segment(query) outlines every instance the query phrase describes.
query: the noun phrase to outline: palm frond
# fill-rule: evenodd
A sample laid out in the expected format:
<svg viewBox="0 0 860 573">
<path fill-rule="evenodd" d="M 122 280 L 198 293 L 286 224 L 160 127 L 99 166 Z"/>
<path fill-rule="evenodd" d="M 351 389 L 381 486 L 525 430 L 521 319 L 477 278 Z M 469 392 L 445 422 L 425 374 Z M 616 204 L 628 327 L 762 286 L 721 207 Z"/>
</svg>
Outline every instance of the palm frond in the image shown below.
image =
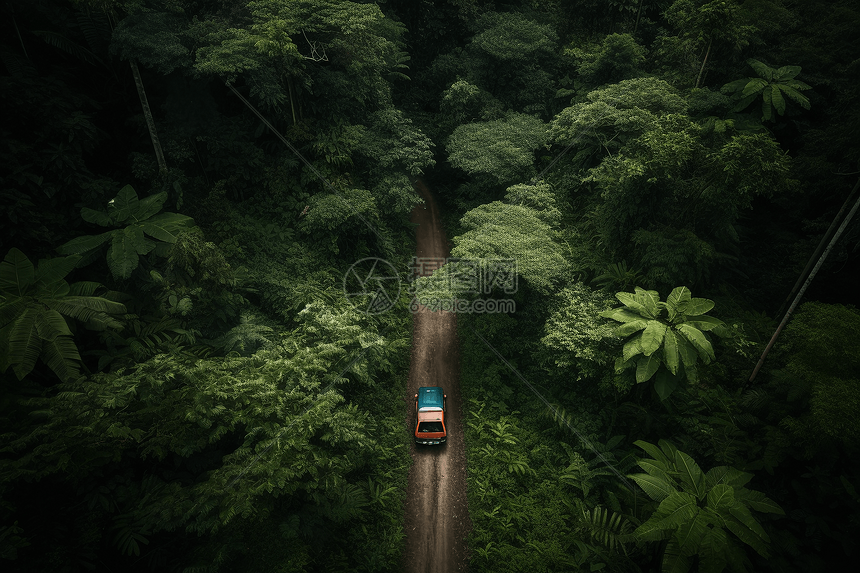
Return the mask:
<svg viewBox="0 0 860 573">
<path fill-rule="evenodd" d="M 69 39 L 65 36 L 55 32 L 38 30 L 30 32 L 47 43 L 71 55 L 80 60 L 93 65 L 97 64 L 105 66 L 105 63 L 97 56 L 90 51 Z"/>
</svg>

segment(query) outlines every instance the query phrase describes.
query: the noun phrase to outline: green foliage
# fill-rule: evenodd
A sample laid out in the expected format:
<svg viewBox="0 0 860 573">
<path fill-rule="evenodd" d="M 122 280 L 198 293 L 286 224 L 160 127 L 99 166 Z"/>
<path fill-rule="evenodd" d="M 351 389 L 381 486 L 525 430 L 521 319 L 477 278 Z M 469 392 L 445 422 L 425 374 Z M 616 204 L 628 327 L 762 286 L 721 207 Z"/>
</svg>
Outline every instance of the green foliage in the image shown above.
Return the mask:
<svg viewBox="0 0 860 573">
<path fill-rule="evenodd" d="M 98 211 L 85 207 L 81 209 L 81 216 L 85 221 L 104 227 L 120 227 L 100 234 L 77 237 L 57 248 L 58 253 L 66 255 L 83 255 L 85 262 L 88 256 L 105 243 L 110 241 L 107 257 L 108 265 L 114 278 L 128 279 L 139 264 L 139 255 L 145 255 L 154 250 L 158 253 L 164 254 L 166 245 L 175 243 L 181 230 L 194 222 L 188 216 L 166 212 L 158 214 L 167 198 L 167 192 L 160 192 L 139 201 L 137 194 L 130 185 L 126 185 L 108 204 L 106 211 Z M 157 242 L 148 239 L 145 235 L 154 238 Z"/>
<path fill-rule="evenodd" d="M 471 40 L 474 47 L 501 63 L 508 64 L 536 59 L 553 51 L 555 47 L 556 35 L 550 26 L 541 25 L 516 13 L 489 13 L 480 19 L 478 25 L 486 29 Z"/>
<path fill-rule="evenodd" d="M 599 86 L 633 78 L 641 74 L 641 66 L 645 63 L 646 50 L 636 42 L 630 34 L 610 34 L 604 38 L 598 49 L 593 52 L 588 52 L 582 49 L 570 49 L 568 53 L 581 62 L 577 71 L 581 79 L 587 84 L 593 86 Z"/>
<path fill-rule="evenodd" d="M 850 446 L 860 439 L 860 425 L 855 414 L 860 403 L 860 360 L 860 347 L 856 338 L 851 334 L 860 324 L 860 312 L 854 306 L 832 305 L 817 302 L 807 302 L 802 305 L 794 315 L 775 346 L 773 359 L 779 366 L 772 371 L 773 386 L 788 398 L 789 409 L 783 411 L 779 424 L 788 431 L 792 442 L 801 446 L 800 452 L 805 458 L 830 441 Z"/>
<path fill-rule="evenodd" d="M 483 174 L 500 183 L 512 183 L 517 180 L 527 179 L 533 173 L 534 151 L 542 147 L 547 141 L 546 125 L 538 119 L 524 114 L 513 113 L 500 120 L 462 125 L 457 128 L 448 140 L 446 147 L 449 163 L 471 174 Z"/>
<path fill-rule="evenodd" d="M 707 365 L 715 358 L 713 348 L 706 332 L 712 331 L 719 336 L 728 336 L 728 330 L 723 322 L 705 314 L 715 306 L 712 300 L 700 298 L 692 298 L 688 287 L 675 287 L 665 301 L 660 301 L 658 291 L 649 291 L 636 287 L 635 293 L 619 292 L 615 296 L 625 306 L 601 312 L 600 316 L 624 323 L 616 328 L 615 335 L 625 339 L 622 356 L 616 358 L 615 367 L 617 374 L 635 367 L 636 383 L 642 383 L 657 375 L 654 386 L 661 400 L 665 400 L 677 387 L 684 377 L 692 384 L 698 381 L 697 363 L 699 359 Z"/>
<path fill-rule="evenodd" d="M 455 247 L 451 250 L 452 256 L 470 260 L 487 259 L 512 259 L 516 261 L 516 271 L 535 291 L 548 293 L 565 273 L 567 266 L 553 237 L 553 230 L 540 216 L 541 212 L 529 207 L 508 204 L 496 201 L 479 207 L 466 213 L 460 221 L 464 233 L 454 238 Z"/>
<path fill-rule="evenodd" d="M 778 69 L 772 68 L 755 59 L 749 58 L 747 62 L 757 73 L 760 77 L 754 78 L 749 77 L 725 84 L 721 91 L 727 94 L 732 94 L 737 102 L 733 111 L 742 111 L 748 107 L 761 96 L 762 102 L 761 112 L 763 121 L 776 121 L 776 116 L 786 115 L 786 96 L 805 109 L 810 109 L 810 102 L 800 91 L 811 89 L 809 85 L 794 78 L 801 72 L 801 66 L 783 66 Z"/>
<path fill-rule="evenodd" d="M 35 268 L 28 258 L 18 249 L 12 247 L 0 265 L 0 371 L 5 372 L 10 365 L 20 381 L 32 371 L 38 360 L 42 361 L 63 381 L 71 380 L 79 376 L 80 357 L 66 317 L 78 320 L 93 329 L 121 328 L 121 323 L 112 315 L 125 312 L 124 305 L 100 296 L 93 296 L 101 285 L 93 282 L 80 282 L 69 284 L 65 279 L 81 258 L 77 256 L 41 260 Z"/>
<path fill-rule="evenodd" d="M 705 474 L 692 458 L 665 440 L 660 440 L 659 447 L 644 441 L 634 442 L 652 458 L 640 460 L 639 465 L 646 473 L 630 475 L 651 499 L 659 503 L 655 512 L 633 532 L 637 539 L 649 541 L 668 540 L 662 558 L 662 571 L 685 573 L 691 569 L 694 557 L 698 557 L 699 570 L 718 573 L 728 568 L 733 571 L 746 571 L 745 557 L 738 541 L 748 545 L 765 558 L 769 556 L 770 538 L 749 510 L 784 515 L 784 511 L 774 502 L 761 493 L 744 487 L 754 475 L 726 466 L 714 467 Z"/>
<path fill-rule="evenodd" d="M 550 141 L 562 145 L 574 144 L 580 151 L 578 157 L 585 158 L 596 152 L 599 156 L 614 154 L 616 150 L 654 125 L 658 116 L 686 112 L 687 104 L 673 89 L 669 84 L 656 78 L 639 78 L 624 80 L 616 84 L 592 91 L 587 96 L 588 102 L 578 103 L 566 108 L 557 115 L 550 125 Z"/>
<path fill-rule="evenodd" d="M 375 112 L 371 117 L 370 127 L 363 137 L 358 151 L 372 161 L 372 169 L 402 169 L 414 176 L 424 174 L 423 170 L 435 165 L 432 149 L 434 145 L 423 133 L 414 127 L 412 121 L 408 119 L 398 110 L 392 108 Z"/>
<path fill-rule="evenodd" d="M 556 305 L 545 323 L 545 334 L 540 343 L 546 347 L 547 360 L 562 368 L 574 367 L 577 380 L 586 378 L 599 379 L 606 375 L 614 358 L 615 337 L 611 326 L 599 318 L 600 313 L 611 308 L 612 300 L 600 291 L 595 291 L 580 283 L 574 283 L 558 292 Z"/>
<path fill-rule="evenodd" d="M 184 20 L 182 13 L 176 10 L 171 12 L 153 11 L 134 11 L 121 20 L 112 33 L 112 50 L 125 60 L 136 60 L 149 67 L 156 68 L 161 74 L 168 74 L 177 69 L 185 69 L 192 64 L 192 52 L 183 44 Z"/>
</svg>

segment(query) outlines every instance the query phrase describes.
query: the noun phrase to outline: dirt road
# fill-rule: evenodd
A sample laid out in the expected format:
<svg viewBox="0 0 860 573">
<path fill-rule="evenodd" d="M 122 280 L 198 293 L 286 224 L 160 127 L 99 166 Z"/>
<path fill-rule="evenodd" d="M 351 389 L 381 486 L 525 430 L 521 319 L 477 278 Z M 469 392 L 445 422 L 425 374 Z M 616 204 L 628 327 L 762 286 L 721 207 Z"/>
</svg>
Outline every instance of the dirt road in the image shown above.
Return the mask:
<svg viewBox="0 0 860 573">
<path fill-rule="evenodd" d="M 465 539 L 471 527 L 466 498 L 466 464 L 463 431 L 462 401 L 459 389 L 459 358 L 456 335 L 456 314 L 447 312 L 432 312 L 423 307 L 414 315 L 413 342 L 407 400 L 407 418 L 410 428 L 414 429 L 415 420 L 413 396 L 421 386 L 442 386 L 447 396 L 446 425 L 449 439 L 444 446 L 417 446 L 413 443 L 411 453 L 413 460 L 408 479 L 405 523 L 406 543 L 403 570 L 412 573 L 436 573 L 465 571 L 468 558 Z M 419 180 L 413 184 L 428 204 L 426 209 L 420 205 L 413 211 L 411 221 L 417 224 L 417 257 L 446 258 L 449 254 L 449 247 L 442 229 L 438 208 L 427 187 Z"/>
</svg>

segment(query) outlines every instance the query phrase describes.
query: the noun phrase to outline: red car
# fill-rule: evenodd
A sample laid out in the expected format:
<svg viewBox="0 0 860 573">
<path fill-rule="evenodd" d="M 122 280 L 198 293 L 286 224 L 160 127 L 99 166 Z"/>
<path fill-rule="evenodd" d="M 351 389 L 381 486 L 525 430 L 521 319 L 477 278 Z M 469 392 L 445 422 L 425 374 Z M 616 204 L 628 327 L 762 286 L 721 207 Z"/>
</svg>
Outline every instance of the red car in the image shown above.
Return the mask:
<svg viewBox="0 0 860 573">
<path fill-rule="evenodd" d="M 447 396 L 443 392 L 442 387 L 421 387 L 415 396 L 416 414 L 415 440 L 416 444 L 437 445 L 445 443 L 447 438 L 447 432 L 445 424 L 446 400 Z"/>
</svg>

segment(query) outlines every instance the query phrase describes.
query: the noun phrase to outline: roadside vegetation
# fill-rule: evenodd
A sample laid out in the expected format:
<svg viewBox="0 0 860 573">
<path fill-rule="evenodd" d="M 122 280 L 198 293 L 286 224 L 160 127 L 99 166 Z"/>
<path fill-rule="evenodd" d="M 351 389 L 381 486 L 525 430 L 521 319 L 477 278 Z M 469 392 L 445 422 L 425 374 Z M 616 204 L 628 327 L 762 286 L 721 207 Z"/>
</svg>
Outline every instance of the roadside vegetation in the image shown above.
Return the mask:
<svg viewBox="0 0 860 573">
<path fill-rule="evenodd" d="M 855 1 L 730 0 L 338 1 L 37 0 L 5 3 L 0 54 L 0 158 L 0 560 L 8 571 L 397 571 L 403 554 L 403 509 L 411 434 L 403 416 L 412 324 L 405 289 L 395 311 L 370 315 L 354 308 L 343 294 L 343 276 L 356 260 L 380 256 L 407 275 L 415 241 L 408 213 L 421 202 L 409 179 L 421 175 L 438 197 L 454 258 L 517 260 L 517 292 L 482 295 L 515 300 L 516 313 L 458 316 L 471 521 L 470 571 L 824 571 L 848 569 L 860 531 L 860 376 L 856 270 L 860 217 L 848 224 L 754 381 L 749 376 L 787 306 L 784 300 L 844 202 L 856 200 L 860 122 L 860 8 Z"/>
</svg>

